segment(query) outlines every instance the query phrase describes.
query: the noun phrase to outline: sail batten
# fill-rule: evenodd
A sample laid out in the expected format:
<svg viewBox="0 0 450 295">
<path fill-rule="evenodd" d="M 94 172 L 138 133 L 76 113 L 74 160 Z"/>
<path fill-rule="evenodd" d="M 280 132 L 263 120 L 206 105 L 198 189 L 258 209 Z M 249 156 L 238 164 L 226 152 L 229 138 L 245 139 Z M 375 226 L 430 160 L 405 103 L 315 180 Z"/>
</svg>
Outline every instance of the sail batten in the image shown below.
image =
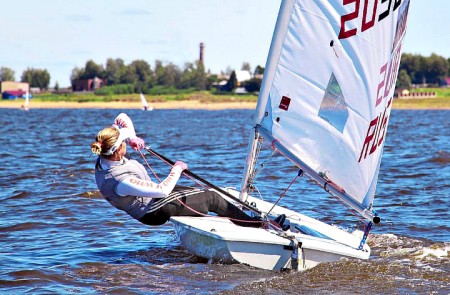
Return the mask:
<svg viewBox="0 0 450 295">
<path fill-rule="evenodd" d="M 365 216 L 374 217 L 366 212 L 372 208 L 390 113 L 401 53 L 401 46 L 405 34 L 409 0 L 398 1 L 395 9 L 374 1 L 368 1 L 284 0 L 281 5 L 257 106 L 254 124 L 267 132 L 266 136 L 277 140 L 284 154 L 289 154 L 290 160 L 310 168 L 315 178 L 322 171 L 326 171 L 328 176 L 338 187 L 342 187 L 345 193 L 338 197 Z"/>
</svg>

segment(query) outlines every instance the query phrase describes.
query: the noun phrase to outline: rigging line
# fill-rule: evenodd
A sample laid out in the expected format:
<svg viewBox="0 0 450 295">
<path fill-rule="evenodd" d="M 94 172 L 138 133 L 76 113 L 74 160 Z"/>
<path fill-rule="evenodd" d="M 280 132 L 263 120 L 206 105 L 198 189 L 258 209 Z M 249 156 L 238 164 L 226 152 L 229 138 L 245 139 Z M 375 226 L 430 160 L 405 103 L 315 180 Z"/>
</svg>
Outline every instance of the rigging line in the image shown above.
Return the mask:
<svg viewBox="0 0 450 295">
<path fill-rule="evenodd" d="M 296 176 L 291 182 L 289 185 L 280 196 L 277 201 L 276 201 L 272 207 L 267 213 L 268 216 L 270 213 L 278 203 L 285 194 L 289 189 L 298 177 L 302 176 L 303 174 L 303 170 L 300 169 L 298 174 Z"/>
<path fill-rule="evenodd" d="M 210 215 L 202 213 L 194 209 L 186 204 L 178 198 L 175 199 L 182 204 L 185 207 L 191 211 L 201 216 L 206 217 L 215 217 Z M 158 177 L 154 171 L 151 167 L 141 150 L 139 150 L 139 151 L 147 166 L 152 172 L 155 177 L 161 182 L 161 181 Z M 233 220 L 241 222 L 255 222 L 253 221 L 247 221 L 230 218 L 228 219 Z M 195 182 L 201 186 L 201 184 L 195 181 L 195 180 L 188 176 L 190 178 Z M 170 165 L 171 164 L 165 161 L 166 163 Z M 154 155 L 158 157 L 155 153 Z M 160 159 L 164 161 L 161 157 Z"/>
<path fill-rule="evenodd" d="M 141 155 L 145 162 L 147 166 L 151 171 L 152 173 L 156 178 L 159 182 L 161 182 L 160 178 L 159 178 L 150 165 L 144 155 L 140 149 L 139 151 L 140 155 Z"/>
<path fill-rule="evenodd" d="M 275 153 L 275 150 L 272 150 L 272 151 L 264 161 L 259 165 L 258 170 L 257 168 L 253 174 L 253 175 L 252 179 L 255 180 L 257 175 L 260 173 L 265 166 L 272 158 Z"/>
<path fill-rule="evenodd" d="M 227 217 L 213 216 L 199 212 L 186 204 L 178 198 L 175 199 L 179 202 L 185 207 L 191 211 L 201 216 L 206 217 L 227 218 L 234 221 L 246 223 L 253 223 L 258 222 L 262 223 L 264 222 L 263 220 L 259 221 L 253 221 L 243 220 L 232 218 Z M 155 176 L 160 182 L 160 180 L 155 173 L 149 164 L 145 157 L 143 153 L 139 150 L 140 153 L 149 168 Z M 158 154 L 152 153 L 153 154 L 165 162 L 170 165 L 170 163 L 157 155 Z M 188 177 L 190 178 L 195 182 L 201 186 L 203 185 L 199 184 L 196 180 L 189 176 Z"/>
<path fill-rule="evenodd" d="M 271 152 L 261 164 L 260 164 L 257 169 L 256 167 L 250 175 L 249 180 L 249 184 L 251 184 L 253 190 L 257 189 L 254 183 L 259 173 L 262 171 L 266 164 L 270 162 L 276 152 L 276 150 L 272 149 Z M 254 159 L 255 165 L 258 161 L 259 157 L 262 146 L 264 144 L 262 140 L 261 141 L 258 145 L 257 152 L 254 154 L 256 155 Z M 261 197 L 261 194 L 258 190 L 258 192 Z M 263 139 L 262 136 L 261 139 Z M 269 146 L 268 143 L 267 146 Z"/>
<path fill-rule="evenodd" d="M 151 149 L 147 149 L 148 153 L 149 152 L 167 164 L 171 166 L 173 166 L 174 163 L 172 163 L 163 157 L 152 150 Z M 185 175 L 185 176 L 190 179 L 199 186 L 205 189 L 210 188 L 202 184 L 195 179 L 191 176 L 187 174 L 183 173 L 181 174 Z M 144 157 L 144 155 L 140 154 Z"/>
<path fill-rule="evenodd" d="M 262 215 L 262 212 L 246 203 L 223 189 L 215 185 L 203 178 L 199 176 L 187 169 L 183 171 L 183 175 L 184 174 L 188 175 L 200 181 L 211 188 L 233 200 L 253 212 L 257 214 Z M 156 155 L 164 161 L 171 164 L 172 165 L 174 165 L 174 162 L 153 150 L 149 147 L 144 148 L 149 152 Z"/>
</svg>

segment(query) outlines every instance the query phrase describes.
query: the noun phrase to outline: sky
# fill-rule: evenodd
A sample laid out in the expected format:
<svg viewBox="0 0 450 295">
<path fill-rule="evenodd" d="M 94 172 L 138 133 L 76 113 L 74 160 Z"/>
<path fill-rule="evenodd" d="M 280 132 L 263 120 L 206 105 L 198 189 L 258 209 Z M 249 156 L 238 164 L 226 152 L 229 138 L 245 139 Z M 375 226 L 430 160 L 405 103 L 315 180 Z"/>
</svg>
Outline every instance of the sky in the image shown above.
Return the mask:
<svg viewBox="0 0 450 295">
<path fill-rule="evenodd" d="M 160 60 L 167 64 L 171 62 L 183 69 L 185 62 L 193 62 L 199 58 L 199 43 L 205 43 L 204 59 L 205 68 L 213 73 L 224 72 L 228 69 L 239 70 L 244 62 L 248 62 L 253 70 L 258 65 L 265 66 L 267 56 L 281 0 L 94 0 L 0 0 L 1 13 L 0 22 L 0 67 L 7 67 L 15 71 L 15 80 L 19 81 L 24 70 L 28 68 L 46 69 L 51 76 L 50 87 L 54 86 L 57 81 L 60 87 L 70 86 L 70 74 L 75 67 L 83 68 L 88 60 L 105 65 L 107 58 L 121 58 L 128 64 L 135 60 L 142 59 L 147 61 L 153 69 L 155 60 Z M 403 52 L 428 56 L 434 53 L 450 59 L 450 16 L 450 0 L 411 0 L 409 22 Z"/>
</svg>

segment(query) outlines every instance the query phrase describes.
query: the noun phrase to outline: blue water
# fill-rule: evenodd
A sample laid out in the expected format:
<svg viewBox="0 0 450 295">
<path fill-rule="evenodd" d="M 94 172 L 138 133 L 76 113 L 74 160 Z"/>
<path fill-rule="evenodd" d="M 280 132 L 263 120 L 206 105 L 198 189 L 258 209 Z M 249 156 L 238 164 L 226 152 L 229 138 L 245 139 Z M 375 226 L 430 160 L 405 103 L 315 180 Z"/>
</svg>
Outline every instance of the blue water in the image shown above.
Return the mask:
<svg viewBox="0 0 450 295">
<path fill-rule="evenodd" d="M 190 170 L 219 186 L 239 186 L 253 111 L 247 110 L 204 111 L 198 110 L 157 110 L 150 112 L 134 110 L 66 109 L 33 109 L 28 112 L 12 109 L 0 109 L 1 127 L 1 156 L 0 227 L 0 290 L 2 294 L 28 293 L 33 294 L 65 293 L 188 294 L 234 293 L 239 294 L 270 293 L 324 293 L 359 294 L 363 293 L 398 294 L 448 294 L 450 290 L 449 272 L 450 230 L 450 111 L 418 111 L 392 110 L 375 202 L 375 207 L 383 219 L 382 225 L 374 227 L 369 243 L 373 251 L 370 261 L 343 261 L 321 265 L 305 273 L 275 273 L 240 265 L 211 264 L 190 255 L 180 247 L 172 226 L 151 227 L 143 225 L 110 206 L 98 193 L 93 176 L 95 157 L 91 157 L 89 146 L 98 131 L 109 124 L 120 111 L 126 111 L 133 120 L 138 134 L 154 149 L 173 160 L 182 160 L 188 163 Z M 281 204 L 349 230 L 360 229 L 359 221 L 340 204 L 303 178 L 294 183 Z M 281 157 L 275 156 L 262 174 L 258 188 L 265 199 L 275 201 L 298 172 L 294 167 L 287 166 Z M 147 154 L 151 167 L 163 178 L 168 172 L 168 166 Z M 130 150 L 129 156 L 143 162 L 139 154 Z"/>
</svg>

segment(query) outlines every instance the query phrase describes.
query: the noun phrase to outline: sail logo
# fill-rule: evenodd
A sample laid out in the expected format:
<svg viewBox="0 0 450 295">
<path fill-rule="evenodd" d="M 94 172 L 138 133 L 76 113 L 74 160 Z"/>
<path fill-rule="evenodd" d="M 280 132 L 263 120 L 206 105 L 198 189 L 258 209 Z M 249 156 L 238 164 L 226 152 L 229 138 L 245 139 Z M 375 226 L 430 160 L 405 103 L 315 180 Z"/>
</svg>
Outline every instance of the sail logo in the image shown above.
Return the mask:
<svg viewBox="0 0 450 295">
<path fill-rule="evenodd" d="M 372 28 L 375 26 L 377 11 L 383 9 L 378 15 L 378 22 L 380 22 L 387 18 L 391 12 L 391 7 L 393 12 L 398 9 L 402 2 L 402 0 L 376 0 L 372 1 L 364 0 L 362 6 L 361 4 L 362 0 L 343 0 L 343 6 L 353 5 L 354 10 L 347 14 L 341 16 L 341 26 L 339 34 L 339 39 L 343 39 L 351 37 L 357 34 L 358 30 L 363 32 Z M 383 8 L 379 8 L 378 2 L 381 2 L 381 4 L 385 4 L 387 1 L 387 7 Z M 370 21 L 368 15 L 371 8 L 371 16 Z M 362 18 L 360 11 L 362 8 Z M 356 26 L 352 26 L 352 24 L 357 24 Z M 408 7 L 409 5 L 409 0 L 408 1 Z"/>
<path fill-rule="evenodd" d="M 388 121 L 390 111 L 388 111 L 390 107 L 392 102 L 392 97 L 388 102 L 388 103 L 384 111 L 378 116 L 370 122 L 362 148 L 360 154 L 358 162 L 361 162 L 361 160 L 365 159 L 370 155 L 374 153 L 378 148 L 378 147 L 382 146 L 385 137 Z"/>
<path fill-rule="evenodd" d="M 283 96 L 280 102 L 279 107 L 279 108 L 283 110 L 288 111 L 288 110 L 291 100 L 289 97 L 285 96 Z"/>
</svg>

